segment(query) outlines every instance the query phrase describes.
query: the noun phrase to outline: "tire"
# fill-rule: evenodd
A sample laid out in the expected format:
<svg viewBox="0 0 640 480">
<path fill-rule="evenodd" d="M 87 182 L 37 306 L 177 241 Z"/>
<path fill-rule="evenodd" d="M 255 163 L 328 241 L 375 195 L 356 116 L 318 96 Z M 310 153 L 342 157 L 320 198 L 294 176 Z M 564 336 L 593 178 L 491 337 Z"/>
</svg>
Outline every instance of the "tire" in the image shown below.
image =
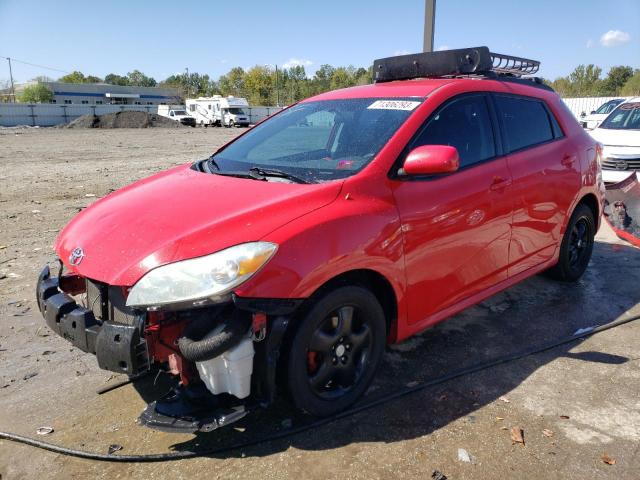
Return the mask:
<svg viewBox="0 0 640 480">
<path fill-rule="evenodd" d="M 287 382 L 290 395 L 296 407 L 315 416 L 330 416 L 351 406 L 365 391 L 373 379 L 383 354 L 386 340 L 386 324 L 383 310 L 375 296 L 367 289 L 356 286 L 346 286 L 332 291 L 322 297 L 308 310 L 298 326 L 292 341 L 287 363 Z"/>
<path fill-rule="evenodd" d="M 592 254 L 595 234 L 595 220 L 592 211 L 585 204 L 580 204 L 576 208 L 570 219 L 561 244 L 558 263 L 553 267 L 547 271 L 549 276 L 561 281 L 574 282 L 578 280 L 586 270 Z"/>
</svg>

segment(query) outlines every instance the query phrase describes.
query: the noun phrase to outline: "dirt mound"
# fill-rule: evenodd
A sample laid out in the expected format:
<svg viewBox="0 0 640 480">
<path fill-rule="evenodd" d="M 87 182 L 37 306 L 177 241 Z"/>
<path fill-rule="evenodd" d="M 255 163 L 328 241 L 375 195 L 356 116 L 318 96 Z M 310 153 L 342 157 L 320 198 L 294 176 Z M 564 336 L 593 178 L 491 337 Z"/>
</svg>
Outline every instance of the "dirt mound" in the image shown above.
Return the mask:
<svg viewBox="0 0 640 480">
<path fill-rule="evenodd" d="M 157 114 L 140 111 L 122 111 L 99 116 L 91 115 L 84 115 L 67 124 L 61 125 L 60 128 L 103 128 L 107 129 L 116 128 L 148 128 L 152 127 L 169 128 L 182 128 L 180 123 Z"/>
</svg>

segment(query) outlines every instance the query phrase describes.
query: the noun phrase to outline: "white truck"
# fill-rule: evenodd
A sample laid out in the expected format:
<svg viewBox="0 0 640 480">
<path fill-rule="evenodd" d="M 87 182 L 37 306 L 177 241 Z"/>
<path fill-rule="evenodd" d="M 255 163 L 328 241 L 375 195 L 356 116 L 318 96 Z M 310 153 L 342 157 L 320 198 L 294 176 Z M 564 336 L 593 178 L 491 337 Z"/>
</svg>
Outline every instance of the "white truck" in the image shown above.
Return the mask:
<svg viewBox="0 0 640 480">
<path fill-rule="evenodd" d="M 192 116 L 188 114 L 184 106 L 180 105 L 158 105 L 158 115 L 163 116 L 169 118 L 186 126 L 196 127 L 196 119 Z"/>
<path fill-rule="evenodd" d="M 187 112 L 194 117 L 198 125 L 205 126 L 245 127 L 249 126 L 250 120 L 250 116 L 247 110 L 249 106 L 248 101 L 244 98 L 230 96 L 226 97 L 219 95 L 215 95 L 211 97 L 202 97 L 186 100 Z"/>
</svg>

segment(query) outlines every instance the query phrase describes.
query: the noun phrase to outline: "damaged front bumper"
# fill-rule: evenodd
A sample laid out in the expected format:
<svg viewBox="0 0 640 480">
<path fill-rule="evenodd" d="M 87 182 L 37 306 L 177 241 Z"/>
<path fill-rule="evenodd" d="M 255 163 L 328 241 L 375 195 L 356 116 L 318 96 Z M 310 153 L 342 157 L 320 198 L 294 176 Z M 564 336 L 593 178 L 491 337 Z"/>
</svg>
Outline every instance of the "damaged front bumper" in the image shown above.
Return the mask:
<svg viewBox="0 0 640 480">
<path fill-rule="evenodd" d="M 70 296 L 60 290 L 59 286 L 60 278 L 51 276 L 49 266 L 45 266 L 39 275 L 36 288 L 36 295 L 38 306 L 49 328 L 81 350 L 96 355 L 99 367 L 103 369 L 134 376 L 140 375 L 150 369 L 149 355 L 147 345 L 143 335 L 144 317 L 135 318 L 132 325 L 113 323 L 97 319 L 93 311 L 80 305 Z"/>
<path fill-rule="evenodd" d="M 173 374 L 181 376 L 179 388 L 166 396 L 150 403 L 138 419 L 140 423 L 159 430 L 174 432 L 210 431 L 238 420 L 254 407 L 271 405 L 276 396 L 276 373 L 281 344 L 291 316 L 303 300 L 292 299 L 255 299 L 235 297 L 224 305 L 180 311 L 170 311 L 160 315 L 160 323 L 150 317 L 158 317 L 158 313 L 123 309 L 124 301 L 120 287 L 114 287 L 78 277 L 81 281 L 86 281 L 86 299 L 76 301 L 74 289 L 68 289 L 68 275 L 52 275 L 49 266 L 44 266 L 38 278 L 36 292 L 38 306 L 49 328 L 81 350 L 95 355 L 100 368 L 137 377 L 154 368 L 168 369 Z M 247 316 L 253 330 L 252 343 L 255 352 L 251 377 L 250 396 L 241 398 L 225 393 L 221 395 L 203 392 L 203 377 L 198 378 L 196 362 L 188 361 L 180 350 L 178 340 L 185 334 L 187 325 L 209 317 L 219 324 L 230 321 L 236 315 Z M 102 289 L 104 296 L 95 293 L 95 288 Z M 258 324 L 262 325 L 261 330 L 255 330 Z"/>
</svg>

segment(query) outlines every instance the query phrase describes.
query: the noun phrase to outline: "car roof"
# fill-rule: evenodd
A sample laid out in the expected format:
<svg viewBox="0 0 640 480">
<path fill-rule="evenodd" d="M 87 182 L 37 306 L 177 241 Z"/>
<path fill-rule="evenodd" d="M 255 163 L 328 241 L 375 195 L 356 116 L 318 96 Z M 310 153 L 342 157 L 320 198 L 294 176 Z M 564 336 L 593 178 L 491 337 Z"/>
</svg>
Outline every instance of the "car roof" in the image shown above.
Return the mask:
<svg viewBox="0 0 640 480">
<path fill-rule="evenodd" d="M 527 80 L 515 79 L 494 79 L 482 77 L 415 79 L 376 83 L 330 91 L 308 98 L 304 102 L 312 101 L 365 98 L 404 98 L 413 97 L 424 98 L 442 86 L 459 83 L 470 92 L 486 90 L 480 86 L 486 82 L 491 83 L 508 84 L 514 90 L 518 91 L 523 86 L 522 93 L 531 95 L 534 88 L 540 96 L 544 96 L 543 91 L 552 92 L 550 88 Z"/>
<path fill-rule="evenodd" d="M 330 91 L 318 95 L 305 100 L 308 101 L 329 100 L 353 98 L 383 98 L 395 97 L 399 98 L 406 97 L 425 97 L 438 88 L 456 80 L 454 79 L 419 79 L 417 80 L 405 80 L 371 84 Z"/>
</svg>

